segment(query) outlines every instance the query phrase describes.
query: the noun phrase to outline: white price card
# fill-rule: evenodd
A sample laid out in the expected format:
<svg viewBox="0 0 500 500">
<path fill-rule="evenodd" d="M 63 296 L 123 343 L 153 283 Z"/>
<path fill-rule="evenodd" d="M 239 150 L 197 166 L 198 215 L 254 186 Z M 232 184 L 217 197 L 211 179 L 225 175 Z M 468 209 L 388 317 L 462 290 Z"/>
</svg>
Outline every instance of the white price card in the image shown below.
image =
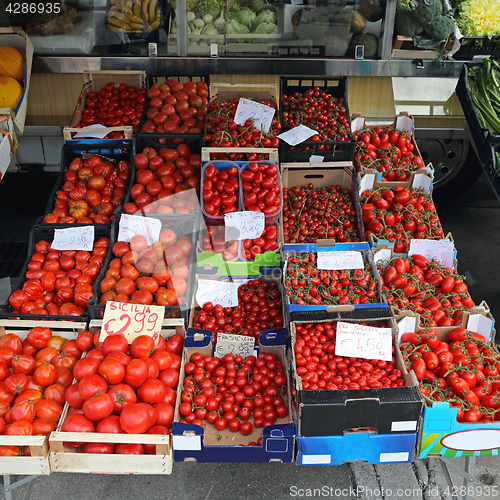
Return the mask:
<svg viewBox="0 0 500 500">
<path fill-rule="evenodd" d="M 280 139 L 292 146 L 299 144 L 318 133 L 316 131 L 302 124 L 276 136 Z"/>
<path fill-rule="evenodd" d="M 236 212 L 225 214 L 224 218 L 225 230 L 225 240 L 226 242 L 234 240 L 253 239 L 260 237 L 264 231 L 265 223 L 265 216 L 263 212 L 247 211 Z"/>
<path fill-rule="evenodd" d="M 331 270 L 358 269 L 363 269 L 364 267 L 363 255 L 359 251 L 331 252 L 320 252 L 317 253 L 317 265 L 318 269 Z"/>
<path fill-rule="evenodd" d="M 214 280 L 203 279 L 199 279 L 196 294 L 196 302 L 201 307 L 207 302 L 212 302 L 212 304 L 219 304 L 225 307 L 234 307 L 238 305 L 238 285 L 234 283 Z"/>
<path fill-rule="evenodd" d="M 77 227 L 65 229 L 55 229 L 53 243 L 52 241 L 51 248 L 57 250 L 79 250 L 92 251 L 93 247 L 95 231 L 94 230 L 94 226 L 87 226 L 83 227 Z"/>
<path fill-rule="evenodd" d="M 443 268 L 453 268 L 455 256 L 454 243 L 446 240 L 430 240 L 412 239 L 410 242 L 409 256 L 416 254 L 421 255 L 430 261 L 434 259 L 440 263 Z"/>
<path fill-rule="evenodd" d="M 108 135 L 109 131 L 104 130 L 101 132 L 97 130 L 107 128 L 100 124 L 94 124 L 82 128 L 75 136 L 75 138 L 85 138 L 89 137 L 99 139 L 104 139 Z"/>
<path fill-rule="evenodd" d="M 317 155 L 311 155 L 309 159 L 309 162 L 313 163 L 318 162 L 323 162 L 325 158 L 323 156 Z"/>
<path fill-rule="evenodd" d="M 217 333 L 217 344 L 215 350 L 215 356 L 221 358 L 226 354 L 230 353 L 236 356 L 240 355 L 245 359 L 253 354 L 255 342 L 255 338 L 247 336 L 223 333 Z"/>
<path fill-rule="evenodd" d="M 243 125 L 247 119 L 252 119 L 254 127 L 267 133 L 269 131 L 276 109 L 273 107 L 268 106 L 255 101 L 243 98 L 240 98 L 235 114 L 234 120 L 236 124 Z"/>
<path fill-rule="evenodd" d="M 100 339 L 102 340 L 109 335 L 118 334 L 124 335 L 130 343 L 137 337 L 141 335 L 147 335 L 152 337 L 156 344 L 158 343 L 163 321 L 165 310 L 164 306 L 125 303 L 119 302 L 109 301 L 106 306 L 104 316 L 102 322 L 102 329 Z"/>
<path fill-rule="evenodd" d="M 335 354 L 339 356 L 351 357 L 389 361 L 392 359 L 392 328 L 380 328 L 351 323 L 342 322 L 338 322 L 336 335 Z"/>
<path fill-rule="evenodd" d="M 365 118 L 363 117 L 357 117 L 353 119 L 351 123 L 351 130 L 353 133 L 363 128 L 365 123 Z"/>
<path fill-rule="evenodd" d="M 161 229 L 161 221 L 154 218 L 123 214 L 120 219 L 119 226 L 118 241 L 130 242 L 131 238 L 136 235 L 143 235 L 148 241 L 149 246 L 159 240 L 159 236 Z"/>
</svg>

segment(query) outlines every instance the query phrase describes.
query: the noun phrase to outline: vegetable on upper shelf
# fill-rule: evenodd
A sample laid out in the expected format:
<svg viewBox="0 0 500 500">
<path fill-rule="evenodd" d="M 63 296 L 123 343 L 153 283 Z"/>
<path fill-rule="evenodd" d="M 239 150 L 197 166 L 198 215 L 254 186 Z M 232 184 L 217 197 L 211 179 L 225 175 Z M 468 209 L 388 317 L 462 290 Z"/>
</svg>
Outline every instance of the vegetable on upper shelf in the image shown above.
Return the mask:
<svg viewBox="0 0 500 500">
<path fill-rule="evenodd" d="M 489 37 L 500 36 L 500 8 L 498 0 L 450 0 L 451 6 L 457 9 L 455 15 L 459 29 L 462 35 L 467 36 L 480 36 Z"/>
</svg>

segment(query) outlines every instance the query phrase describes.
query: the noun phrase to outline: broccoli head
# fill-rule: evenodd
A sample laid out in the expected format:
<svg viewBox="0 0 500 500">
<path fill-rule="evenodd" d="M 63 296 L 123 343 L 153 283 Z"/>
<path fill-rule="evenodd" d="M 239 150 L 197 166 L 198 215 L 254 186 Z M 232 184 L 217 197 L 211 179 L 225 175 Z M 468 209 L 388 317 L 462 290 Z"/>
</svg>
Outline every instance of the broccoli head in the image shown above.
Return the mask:
<svg viewBox="0 0 500 500">
<path fill-rule="evenodd" d="M 456 24 L 454 19 L 447 16 L 441 15 L 435 19 L 433 23 L 425 28 L 425 30 L 429 37 L 433 39 L 438 41 L 447 40 L 452 33 L 454 32 Z"/>
<path fill-rule="evenodd" d="M 410 37 L 418 36 L 424 31 L 424 27 L 416 20 L 411 10 L 402 8 L 398 8 L 396 12 L 395 24 L 399 34 Z"/>
<path fill-rule="evenodd" d="M 419 23 L 425 27 L 433 23 L 436 18 L 441 15 L 443 10 L 441 0 L 410 0 L 409 4 L 412 9 L 414 13 L 414 17 L 418 20 Z"/>
</svg>

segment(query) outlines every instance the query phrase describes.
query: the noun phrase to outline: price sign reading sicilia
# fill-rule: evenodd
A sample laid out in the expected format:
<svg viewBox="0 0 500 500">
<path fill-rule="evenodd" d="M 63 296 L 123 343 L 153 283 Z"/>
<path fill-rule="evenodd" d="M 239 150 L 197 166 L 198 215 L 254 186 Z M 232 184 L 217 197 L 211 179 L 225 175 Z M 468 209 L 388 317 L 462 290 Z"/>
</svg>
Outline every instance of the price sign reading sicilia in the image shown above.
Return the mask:
<svg viewBox="0 0 500 500">
<path fill-rule="evenodd" d="M 147 335 L 152 337 L 156 344 L 158 343 L 165 311 L 165 306 L 156 306 L 150 305 L 125 303 L 109 301 L 107 303 L 103 319 L 100 339 L 101 341 L 109 335 L 118 334 L 124 335 L 130 343 L 137 337 L 141 335 Z"/>
</svg>

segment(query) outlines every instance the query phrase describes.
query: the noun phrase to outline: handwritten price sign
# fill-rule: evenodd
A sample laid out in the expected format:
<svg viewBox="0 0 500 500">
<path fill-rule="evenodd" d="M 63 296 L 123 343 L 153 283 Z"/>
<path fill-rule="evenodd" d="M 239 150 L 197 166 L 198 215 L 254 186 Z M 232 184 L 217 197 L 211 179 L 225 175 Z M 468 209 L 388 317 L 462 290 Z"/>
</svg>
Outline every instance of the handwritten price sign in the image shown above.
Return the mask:
<svg viewBox="0 0 500 500">
<path fill-rule="evenodd" d="M 148 244 L 150 245 L 159 240 L 159 236 L 161 229 L 161 224 L 160 220 L 147 217 L 135 216 L 124 214 L 120 218 L 118 238 L 118 241 L 122 241 L 129 242 L 132 237 L 136 235 L 143 235 L 148 240 Z"/>
<path fill-rule="evenodd" d="M 318 269 L 331 270 L 358 269 L 364 269 L 364 264 L 363 257 L 360 251 L 347 251 L 343 252 L 317 252 L 317 265 Z"/>
<path fill-rule="evenodd" d="M 381 328 L 343 322 L 337 322 L 337 328 L 335 354 L 341 356 L 383 360 L 388 361 L 392 359 L 392 328 Z"/>
<path fill-rule="evenodd" d="M 130 343 L 137 337 L 141 335 L 148 335 L 152 337 L 156 344 L 158 342 L 165 312 L 165 306 L 158 306 L 138 304 L 133 304 L 109 301 L 106 305 L 102 326 L 100 339 L 102 340 L 109 335 L 118 334 L 124 335 Z"/>
<path fill-rule="evenodd" d="M 302 124 L 276 136 L 280 139 L 284 141 L 290 145 L 294 146 L 301 143 L 311 137 L 317 133 L 316 131 Z"/>
<path fill-rule="evenodd" d="M 215 356 L 220 358 L 229 353 L 235 356 L 240 355 L 245 359 L 247 357 L 253 354 L 255 342 L 255 338 L 246 336 L 222 333 L 217 333 L 217 345 L 215 351 Z"/>
<path fill-rule="evenodd" d="M 234 120 L 236 124 L 243 125 L 247 119 L 251 119 L 255 128 L 269 132 L 270 127 L 276 110 L 272 107 L 250 100 L 244 98 L 240 98 L 236 111 Z"/>
<path fill-rule="evenodd" d="M 88 226 L 86 227 L 77 227 L 65 229 L 55 229 L 54 239 L 50 248 L 57 250 L 79 250 L 92 251 L 93 247 L 95 231 L 93 226 Z"/>
<path fill-rule="evenodd" d="M 261 236 L 264 230 L 265 224 L 265 216 L 263 212 L 246 211 L 225 214 L 224 218 L 225 230 L 225 241 L 249 239 L 257 238 Z"/>
<path fill-rule="evenodd" d="M 454 243 L 452 242 L 441 240 L 428 240 L 412 239 L 410 242 L 410 246 L 409 255 L 420 254 L 430 261 L 432 259 L 436 260 L 444 267 L 453 268 L 455 255 L 454 248 Z"/>
<path fill-rule="evenodd" d="M 238 305 L 238 285 L 234 283 L 214 280 L 199 279 L 196 294 L 196 301 L 201 308 L 206 302 L 212 302 L 214 305 L 219 304 L 225 307 L 234 307 Z"/>
</svg>

